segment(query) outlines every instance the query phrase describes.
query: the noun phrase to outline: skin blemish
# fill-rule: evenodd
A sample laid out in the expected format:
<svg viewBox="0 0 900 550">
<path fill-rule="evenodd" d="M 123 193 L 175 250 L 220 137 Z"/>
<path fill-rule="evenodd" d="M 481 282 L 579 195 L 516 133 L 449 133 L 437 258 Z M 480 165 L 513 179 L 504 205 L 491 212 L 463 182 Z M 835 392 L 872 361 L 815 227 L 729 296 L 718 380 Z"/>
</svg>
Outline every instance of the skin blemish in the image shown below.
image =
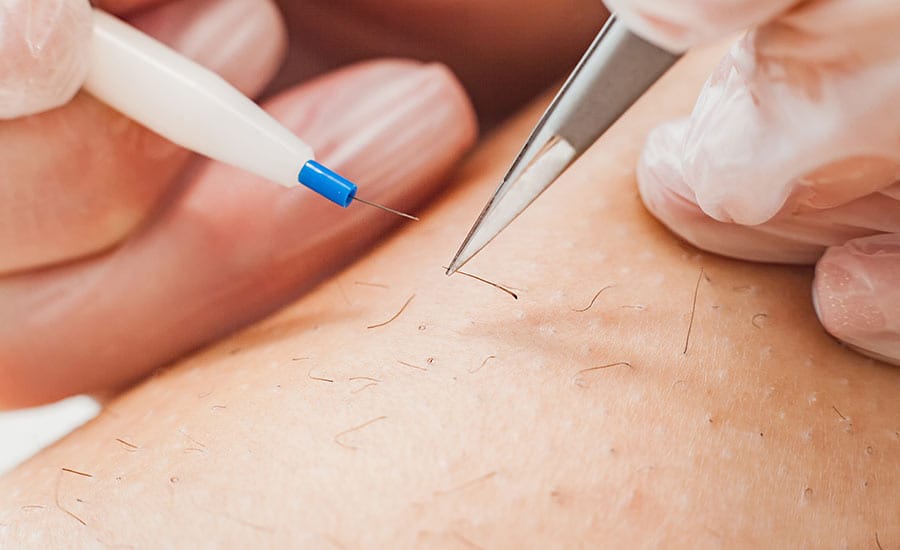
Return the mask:
<svg viewBox="0 0 900 550">
<path fill-rule="evenodd" d="M 593 307 L 597 300 L 603 292 L 611 288 L 613 288 L 617 285 L 608 285 L 602 288 L 598 291 L 595 294 L 588 305 L 586 307 L 579 309 L 572 309 L 573 312 L 583 313 L 589 311 Z"/>
<path fill-rule="evenodd" d="M 418 330 L 421 331 L 425 331 L 427 329 L 426 325 L 422 324 L 421 323 L 418 327 Z"/>
<path fill-rule="evenodd" d="M 387 419 L 387 416 L 380 416 L 352 428 L 342 431 L 334 436 L 334 442 L 343 447 L 354 451 L 358 449 L 358 447 L 346 444 L 341 441 L 342 438 L 350 434 L 363 429 L 377 422 Z"/>
<path fill-rule="evenodd" d="M 381 323 L 376 324 L 367 326 L 367 329 L 372 329 L 379 328 L 385 326 L 389 324 L 398 318 L 406 309 L 415 297 L 415 293 L 409 297 L 401 307 L 399 311 L 392 316 L 387 320 Z"/>
</svg>

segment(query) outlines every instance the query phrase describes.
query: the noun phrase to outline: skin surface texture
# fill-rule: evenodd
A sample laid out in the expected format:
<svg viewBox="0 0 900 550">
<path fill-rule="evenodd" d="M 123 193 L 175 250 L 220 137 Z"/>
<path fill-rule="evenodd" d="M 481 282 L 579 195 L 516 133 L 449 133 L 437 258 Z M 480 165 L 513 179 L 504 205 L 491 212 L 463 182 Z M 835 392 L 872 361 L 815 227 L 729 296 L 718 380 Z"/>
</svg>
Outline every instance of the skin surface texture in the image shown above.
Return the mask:
<svg viewBox="0 0 900 550">
<path fill-rule="evenodd" d="M 181 547 L 305 545 L 316 548 L 760 547 L 871 548 L 900 546 L 896 500 L 900 459 L 900 371 L 842 347 L 818 325 L 810 298 L 811 268 L 751 264 L 702 253 L 669 234 L 641 205 L 633 169 L 648 131 L 662 120 L 685 114 L 721 50 L 692 53 L 529 210 L 463 270 L 510 287 L 520 299 L 466 277 L 445 278 L 443 269 L 541 111 L 536 105 L 491 136 L 457 173 L 454 189 L 373 252 L 276 315 L 157 374 L 109 403 L 98 418 L 0 480 L 0 546 Z"/>
</svg>

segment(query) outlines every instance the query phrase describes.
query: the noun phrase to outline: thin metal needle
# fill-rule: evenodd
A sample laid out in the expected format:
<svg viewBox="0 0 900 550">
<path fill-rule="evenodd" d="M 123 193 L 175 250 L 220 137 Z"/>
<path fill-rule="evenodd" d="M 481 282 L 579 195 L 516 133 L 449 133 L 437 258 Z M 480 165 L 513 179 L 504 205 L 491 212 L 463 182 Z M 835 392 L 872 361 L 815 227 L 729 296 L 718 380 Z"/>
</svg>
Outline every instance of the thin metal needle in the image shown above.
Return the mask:
<svg viewBox="0 0 900 550">
<path fill-rule="evenodd" d="M 354 196 L 353 200 L 357 201 L 366 205 L 374 207 L 393 214 L 410 220 L 416 221 L 420 221 L 419 218 L 379 204 L 362 199 L 358 197 Z"/>
</svg>

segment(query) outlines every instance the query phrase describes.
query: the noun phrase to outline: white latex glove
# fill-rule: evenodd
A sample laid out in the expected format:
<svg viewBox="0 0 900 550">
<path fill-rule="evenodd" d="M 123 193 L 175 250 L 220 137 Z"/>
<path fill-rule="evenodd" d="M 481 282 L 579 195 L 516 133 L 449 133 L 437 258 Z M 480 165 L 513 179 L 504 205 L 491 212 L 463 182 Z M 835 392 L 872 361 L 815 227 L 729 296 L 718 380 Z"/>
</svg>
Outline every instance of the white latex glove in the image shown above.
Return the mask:
<svg viewBox="0 0 900 550">
<path fill-rule="evenodd" d="M 68 102 L 76 93 L 86 77 L 88 68 L 88 48 L 91 35 L 91 10 L 88 0 L 0 0 L 0 119 L 9 119 L 49 110 Z"/>
<path fill-rule="evenodd" d="M 640 35 L 674 51 L 744 28 L 752 29 L 734 46 L 707 83 L 690 118 L 665 125 L 651 133 L 638 169 L 639 188 L 647 208 L 672 230 L 701 248 L 735 258 L 795 264 L 817 264 L 812 296 L 820 320 L 830 333 L 862 352 L 900 365 L 900 1 L 890 0 L 608 0 L 609 6 Z"/>
</svg>

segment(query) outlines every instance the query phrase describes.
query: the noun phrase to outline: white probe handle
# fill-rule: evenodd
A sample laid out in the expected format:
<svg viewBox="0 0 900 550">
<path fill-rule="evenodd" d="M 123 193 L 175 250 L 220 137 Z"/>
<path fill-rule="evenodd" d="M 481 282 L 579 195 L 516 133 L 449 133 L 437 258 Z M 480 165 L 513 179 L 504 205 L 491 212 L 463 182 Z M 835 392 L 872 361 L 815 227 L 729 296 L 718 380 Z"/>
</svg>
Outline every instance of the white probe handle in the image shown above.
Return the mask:
<svg viewBox="0 0 900 550">
<path fill-rule="evenodd" d="M 190 60 L 126 23 L 102 11 L 95 9 L 91 68 L 84 87 L 89 93 L 118 111 L 176 144 L 216 160 L 236 166 L 287 187 L 298 186 L 298 173 L 306 162 L 314 158 L 313 150 L 248 98 L 215 73 Z"/>
</svg>

